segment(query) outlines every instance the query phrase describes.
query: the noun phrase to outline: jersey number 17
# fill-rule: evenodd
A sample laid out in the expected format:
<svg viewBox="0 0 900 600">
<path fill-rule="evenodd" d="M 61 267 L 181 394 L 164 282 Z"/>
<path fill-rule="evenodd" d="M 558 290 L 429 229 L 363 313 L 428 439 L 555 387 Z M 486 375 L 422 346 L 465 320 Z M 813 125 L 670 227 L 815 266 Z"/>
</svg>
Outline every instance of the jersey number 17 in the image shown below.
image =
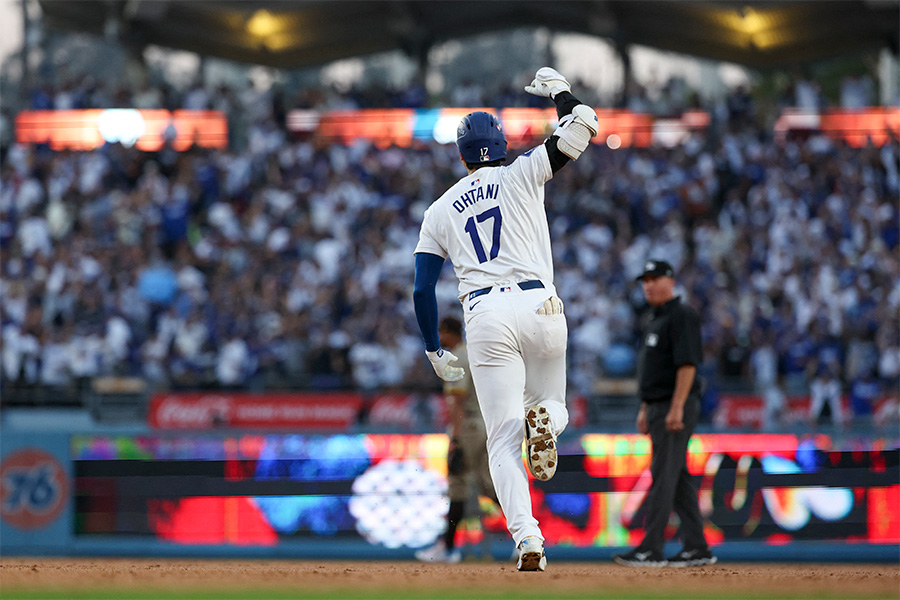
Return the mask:
<svg viewBox="0 0 900 600">
<path fill-rule="evenodd" d="M 499 205 L 470 218 L 466 221 L 465 230 L 469 235 L 472 241 L 479 263 L 484 263 L 497 257 L 500 249 L 500 237 L 502 218 Z M 477 223 L 483 223 L 489 220 L 493 220 L 492 235 L 492 244 L 489 259 L 486 255 L 480 238 Z"/>
</svg>

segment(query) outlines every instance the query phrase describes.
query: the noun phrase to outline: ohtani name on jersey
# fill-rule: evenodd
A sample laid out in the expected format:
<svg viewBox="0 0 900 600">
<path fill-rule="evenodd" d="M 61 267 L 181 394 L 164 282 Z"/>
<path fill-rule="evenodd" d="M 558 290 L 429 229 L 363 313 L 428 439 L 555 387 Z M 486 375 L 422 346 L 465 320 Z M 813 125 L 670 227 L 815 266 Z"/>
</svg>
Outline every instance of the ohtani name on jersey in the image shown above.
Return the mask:
<svg viewBox="0 0 900 600">
<path fill-rule="evenodd" d="M 453 206 L 459 213 L 462 213 L 466 207 L 473 205 L 486 198 L 491 200 L 498 197 L 499 184 L 489 184 L 485 186 L 480 186 L 461 195 L 459 200 L 454 201 Z"/>
</svg>

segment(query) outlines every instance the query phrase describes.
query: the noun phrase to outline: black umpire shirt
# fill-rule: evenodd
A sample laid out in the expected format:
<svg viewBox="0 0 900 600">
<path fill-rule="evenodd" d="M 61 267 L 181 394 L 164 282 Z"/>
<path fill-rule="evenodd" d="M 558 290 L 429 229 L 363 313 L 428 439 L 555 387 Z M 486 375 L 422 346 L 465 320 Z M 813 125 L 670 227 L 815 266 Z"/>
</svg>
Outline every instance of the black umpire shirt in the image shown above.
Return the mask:
<svg viewBox="0 0 900 600">
<path fill-rule="evenodd" d="M 702 352 L 699 316 L 694 310 L 682 303 L 680 297 L 676 297 L 666 303 L 652 309 L 651 318 L 645 328 L 641 347 L 638 358 L 638 373 L 640 398 L 644 402 L 666 402 L 671 400 L 675 388 L 677 368 L 686 365 L 700 366 L 702 362 Z M 692 394 L 699 393 L 701 385 L 699 374 L 694 379 L 690 392 Z"/>
</svg>

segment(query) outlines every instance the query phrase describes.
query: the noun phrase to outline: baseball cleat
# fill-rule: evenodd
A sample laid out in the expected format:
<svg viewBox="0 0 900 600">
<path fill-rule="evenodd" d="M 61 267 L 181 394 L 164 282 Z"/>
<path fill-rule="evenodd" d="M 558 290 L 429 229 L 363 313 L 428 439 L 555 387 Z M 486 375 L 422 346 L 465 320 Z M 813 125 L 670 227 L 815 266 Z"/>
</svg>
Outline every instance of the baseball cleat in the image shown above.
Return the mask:
<svg viewBox="0 0 900 600">
<path fill-rule="evenodd" d="M 668 564 L 661 552 L 634 549 L 626 553 L 614 555 L 613 560 L 618 564 L 633 567 L 664 567 Z"/>
<path fill-rule="evenodd" d="M 518 571 L 543 571 L 546 569 L 547 561 L 541 539 L 534 536 L 528 536 L 518 545 L 519 556 L 517 566 Z"/>
<path fill-rule="evenodd" d="M 448 550 L 443 541 L 438 541 L 431 547 L 419 550 L 415 554 L 416 559 L 423 562 L 453 563 L 457 563 L 461 562 L 462 558 L 461 552 L 457 549 Z"/>
<path fill-rule="evenodd" d="M 530 472 L 535 478 L 544 481 L 551 479 L 556 472 L 558 461 L 556 436 L 551 430 L 549 413 L 543 406 L 539 405 L 527 410 L 525 420 L 525 430 L 527 465 Z"/>
<path fill-rule="evenodd" d="M 711 565 L 717 563 L 717 558 L 712 554 L 711 549 L 682 550 L 677 554 L 667 559 L 668 566 L 675 567 L 686 567 Z"/>
</svg>

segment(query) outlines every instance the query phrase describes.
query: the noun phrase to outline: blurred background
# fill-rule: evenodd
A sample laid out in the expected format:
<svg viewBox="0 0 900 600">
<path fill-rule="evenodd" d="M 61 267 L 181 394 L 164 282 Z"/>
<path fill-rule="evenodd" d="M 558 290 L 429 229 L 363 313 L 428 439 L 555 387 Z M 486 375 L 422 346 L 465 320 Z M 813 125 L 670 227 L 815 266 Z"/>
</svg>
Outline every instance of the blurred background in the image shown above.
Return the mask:
<svg viewBox="0 0 900 600">
<path fill-rule="evenodd" d="M 453 142 L 458 118 L 476 107 L 496 111 L 504 122 L 513 158 L 553 132 L 556 112 L 522 90 L 538 67 L 550 64 L 567 75 L 578 98 L 596 108 L 602 125 L 593 147 L 546 186 L 557 286 L 567 306 L 571 469 L 584 479 L 535 484 L 536 503 L 552 523 L 552 541 L 579 549 L 629 545 L 638 535 L 646 441 L 634 435 L 636 350 L 646 305 L 634 278 L 648 258 L 667 258 L 676 268 L 679 293 L 704 317 L 703 414 L 692 472 L 706 478 L 711 539 L 778 543 L 806 539 L 858 539 L 874 545 L 898 542 L 897 428 L 900 423 L 900 83 L 898 2 L 875 0 L 820 2 L 553 2 L 2 0 L 0 4 L 0 286 L 4 511 L 6 549 L 115 553 L 136 539 L 198 546 L 209 552 L 228 544 L 285 548 L 299 535 L 351 540 L 338 554 L 381 545 L 401 552 L 432 542 L 441 519 L 416 534 L 381 514 L 375 491 L 412 479 L 425 486 L 408 496 L 425 515 L 444 512 L 446 421 L 439 385 L 424 355 L 412 308 L 413 254 L 424 209 L 464 173 Z M 724 502 L 720 487 L 738 486 L 745 467 L 759 499 L 740 507 Z M 441 313 L 461 314 L 450 267 L 437 288 Z M 472 525 L 472 541 L 490 540 L 490 523 Z M 608 516 L 600 525 L 587 519 L 601 503 Z M 204 530 L 190 529 L 200 514 L 212 520 Z M 783 487 L 798 472 L 805 487 Z"/>
</svg>

